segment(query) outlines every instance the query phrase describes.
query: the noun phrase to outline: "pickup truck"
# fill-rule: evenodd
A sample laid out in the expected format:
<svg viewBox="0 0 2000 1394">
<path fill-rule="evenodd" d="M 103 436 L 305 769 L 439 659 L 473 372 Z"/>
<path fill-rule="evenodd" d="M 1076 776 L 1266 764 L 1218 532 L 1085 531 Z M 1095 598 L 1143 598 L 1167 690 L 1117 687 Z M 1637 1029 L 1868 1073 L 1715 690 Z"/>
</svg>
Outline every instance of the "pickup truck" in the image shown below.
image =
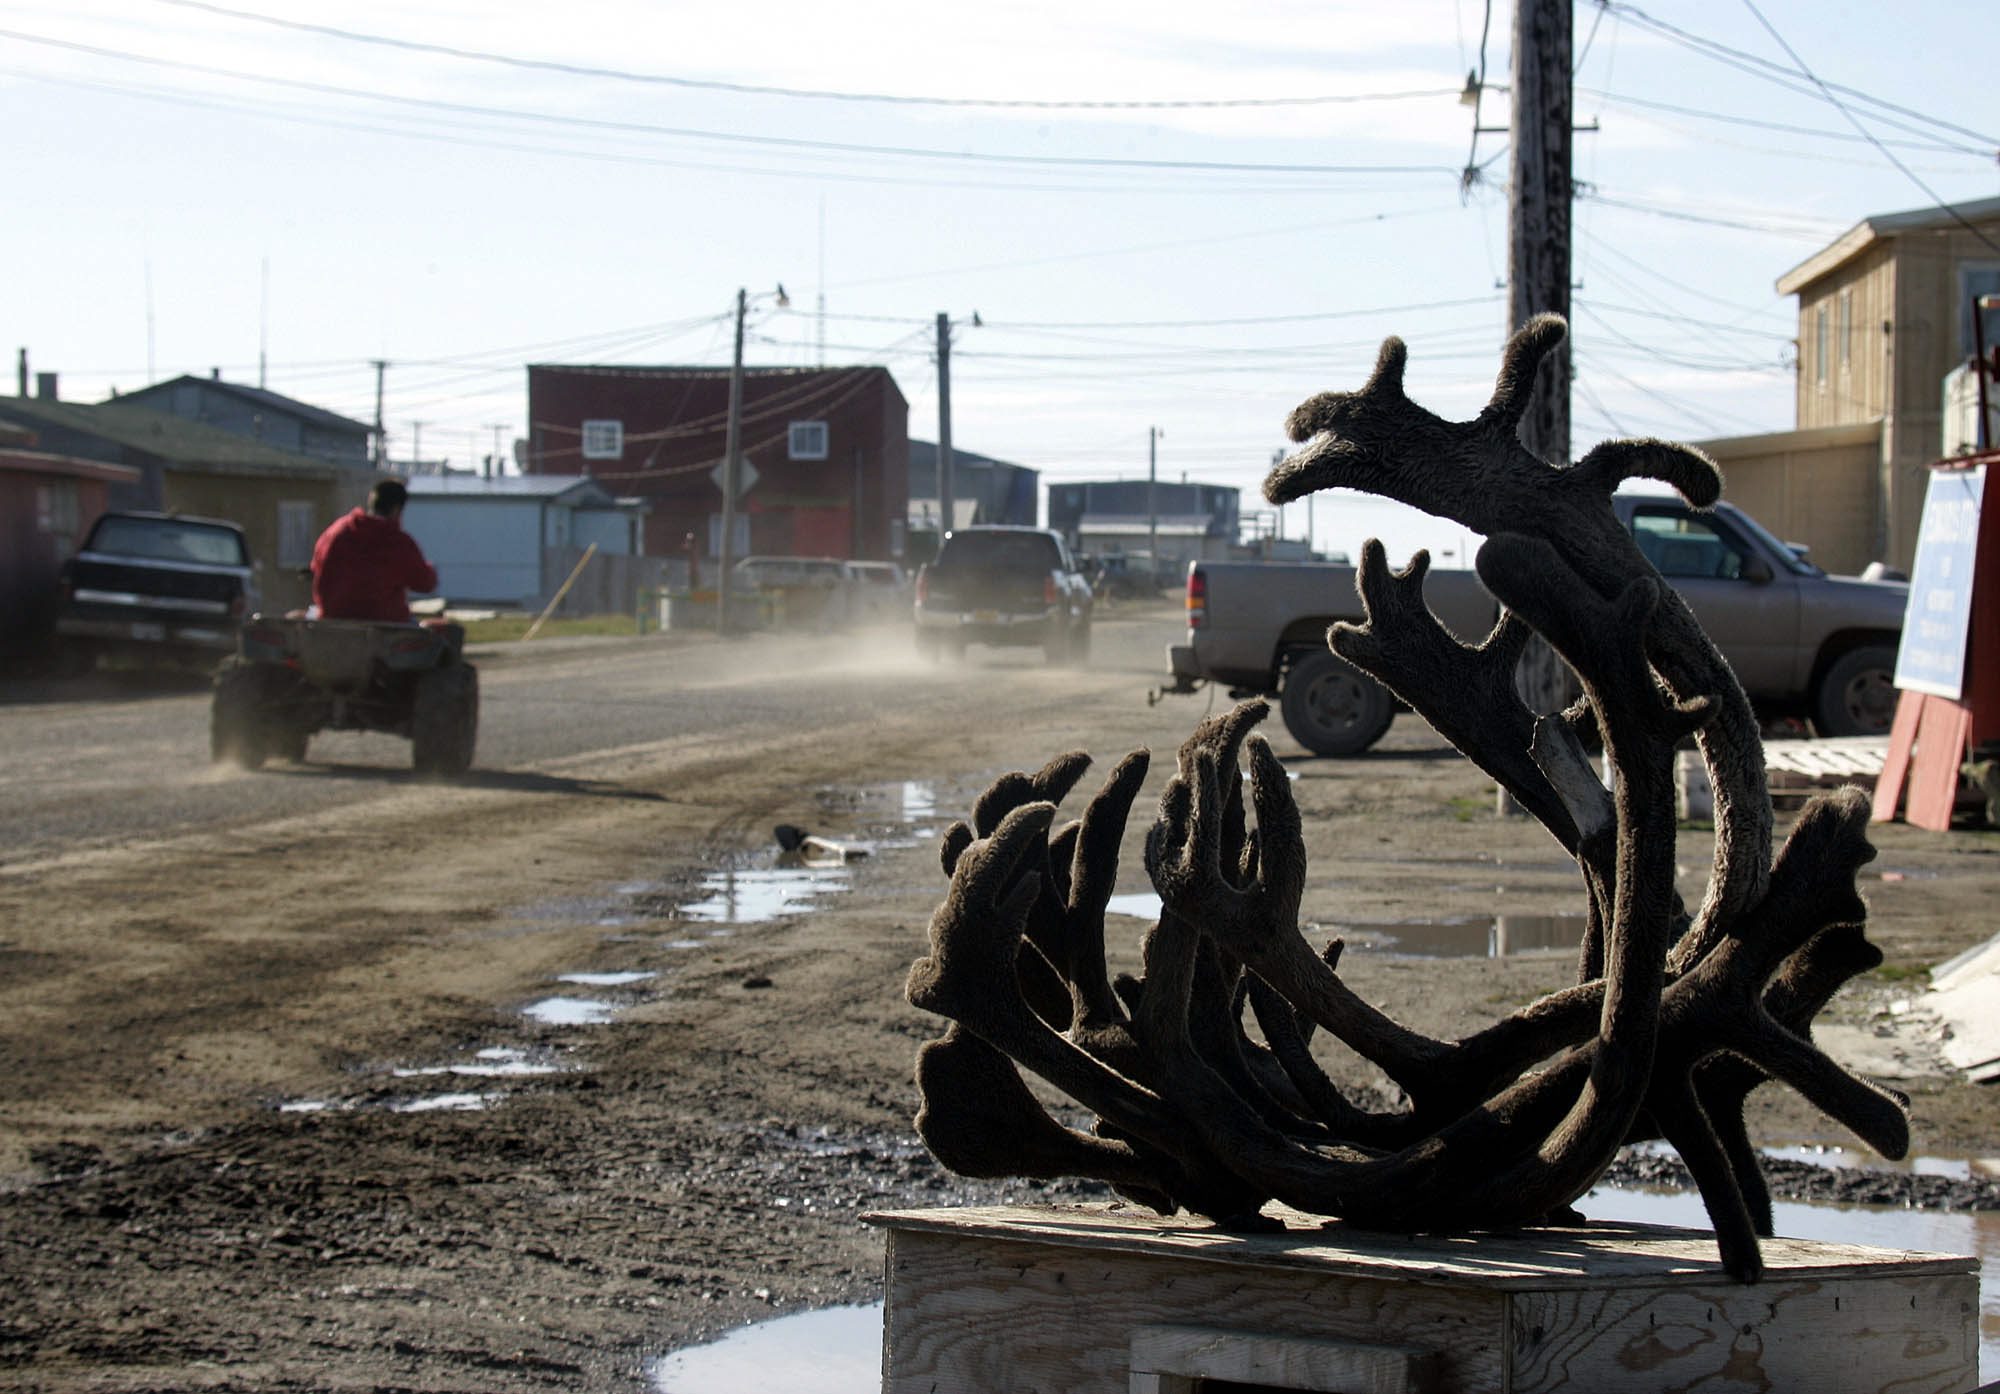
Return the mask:
<svg viewBox="0 0 2000 1394">
<path fill-rule="evenodd" d="M 252 560 L 242 529 L 226 520 L 153 512 L 108 512 L 97 518 L 80 551 L 62 566 L 55 629 L 68 668 L 79 673 L 94 667 L 100 655 L 114 654 L 177 665 L 212 666 L 235 649 L 240 621 L 256 609 L 260 599 Z"/>
<path fill-rule="evenodd" d="M 1908 588 L 1906 582 L 1830 576 L 1730 503 L 1696 511 L 1675 495 L 1620 491 L 1612 504 L 1647 559 L 1682 596 L 1731 666 L 1761 715 L 1805 716 L 1822 737 L 1886 734 L 1897 703 L 1892 681 Z M 1203 681 L 1226 685 L 1233 696 L 1276 696 L 1288 731 L 1307 749 L 1322 755 L 1356 755 L 1382 737 L 1399 707 L 1391 693 L 1332 654 L 1324 636 L 1334 622 L 1363 620 L 1354 566 L 1319 563 L 1215 562 L 1191 562 L 1187 580 L 1188 640 L 1168 649 L 1172 693 L 1193 692 Z M 1498 606 L 1473 571 L 1430 571 L 1425 580 L 1426 603 L 1446 628 L 1468 644 L 1482 639 L 1497 619 Z"/>
<path fill-rule="evenodd" d="M 1088 658 L 1094 609 L 1093 589 L 1059 532 L 1018 526 L 976 525 L 947 532 L 937 558 L 920 568 L 915 582 L 914 615 L 917 648 L 927 657 L 961 656 L 970 643 L 1004 646 L 1040 645 L 1048 663 L 1081 663 Z"/>
</svg>

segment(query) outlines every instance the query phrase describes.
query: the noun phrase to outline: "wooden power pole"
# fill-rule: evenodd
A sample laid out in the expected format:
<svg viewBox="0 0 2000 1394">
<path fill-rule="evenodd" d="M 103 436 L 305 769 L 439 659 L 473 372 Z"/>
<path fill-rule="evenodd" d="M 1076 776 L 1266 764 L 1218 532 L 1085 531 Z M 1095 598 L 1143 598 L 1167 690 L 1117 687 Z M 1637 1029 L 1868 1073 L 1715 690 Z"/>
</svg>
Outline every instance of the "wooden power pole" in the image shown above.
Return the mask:
<svg viewBox="0 0 2000 1394">
<path fill-rule="evenodd" d="M 1572 201 L 1572 72 L 1573 30 L 1571 0 L 1516 0 L 1511 57 L 1511 158 L 1508 277 L 1510 335 L 1537 314 L 1551 312 L 1570 318 Z M 1532 400 L 1519 431 L 1530 452 L 1561 468 L 1570 465 L 1571 342 L 1568 336 L 1541 363 Z M 1573 679 L 1552 649 L 1538 635 L 1530 642 L 1515 673 L 1516 691 L 1538 716 L 1562 709 L 1572 697 Z M 1502 787 L 1497 804 L 1503 815 L 1522 812 Z"/>
<path fill-rule="evenodd" d="M 1570 0 L 1517 0 L 1512 45 L 1511 179 L 1509 265 L 1509 334 L 1538 313 L 1552 312 L 1570 318 L 1572 179 L 1571 171 L 1573 22 Z M 1533 401 L 1520 430 L 1527 449 L 1560 467 L 1570 464 L 1569 404 L 1571 369 L 1569 338 L 1542 361 Z"/>
<path fill-rule="evenodd" d="M 937 552 L 941 553 L 943 542 L 952 524 L 955 507 L 953 483 L 954 468 L 951 423 L 949 362 L 950 358 L 950 321 L 947 313 L 939 312 L 936 319 L 939 418 L 937 452 L 937 484 L 939 507 Z"/>
</svg>

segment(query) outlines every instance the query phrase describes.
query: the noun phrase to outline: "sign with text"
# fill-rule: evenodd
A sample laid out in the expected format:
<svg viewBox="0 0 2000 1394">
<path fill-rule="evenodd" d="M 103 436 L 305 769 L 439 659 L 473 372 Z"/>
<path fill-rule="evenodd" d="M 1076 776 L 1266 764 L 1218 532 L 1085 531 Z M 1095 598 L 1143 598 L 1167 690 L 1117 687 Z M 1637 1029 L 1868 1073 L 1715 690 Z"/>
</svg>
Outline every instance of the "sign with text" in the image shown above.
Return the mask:
<svg viewBox="0 0 2000 1394">
<path fill-rule="evenodd" d="M 1894 682 L 1897 687 L 1959 701 L 1963 694 L 1967 642 L 1970 629 L 1977 544 L 1986 466 L 1962 470 L 1936 469 L 1931 472 L 1922 516 Z"/>
</svg>

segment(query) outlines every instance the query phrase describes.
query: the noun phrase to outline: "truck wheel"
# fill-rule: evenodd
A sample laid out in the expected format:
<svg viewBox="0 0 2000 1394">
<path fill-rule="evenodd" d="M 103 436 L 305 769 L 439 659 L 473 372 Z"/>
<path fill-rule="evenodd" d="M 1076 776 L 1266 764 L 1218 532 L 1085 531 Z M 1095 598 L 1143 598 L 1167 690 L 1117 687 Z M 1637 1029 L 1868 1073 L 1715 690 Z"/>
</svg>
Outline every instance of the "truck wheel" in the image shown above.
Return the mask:
<svg viewBox="0 0 2000 1394">
<path fill-rule="evenodd" d="M 1281 711 L 1287 731 L 1307 749 L 1321 756 L 1347 756 L 1357 754 L 1377 742 L 1394 717 L 1394 701 L 1386 689 L 1327 650 L 1295 659 L 1286 673 L 1280 695 Z"/>
<path fill-rule="evenodd" d="M 1890 730 L 1899 696 L 1893 682 L 1897 648 L 1883 644 L 1868 644 L 1849 650 L 1833 661 L 1822 675 L 1814 699 L 1814 727 L 1821 737 L 1868 736 L 1885 735 Z"/>
<path fill-rule="evenodd" d="M 1068 660 L 1071 667 L 1087 667 L 1091 648 L 1091 622 L 1086 619 L 1077 629 L 1071 637 Z"/>
<path fill-rule="evenodd" d="M 471 766 L 476 742 L 479 700 L 476 670 L 467 664 L 455 664 L 423 673 L 416 684 L 411 725 L 413 767 L 419 772 L 454 776 L 464 773 Z"/>
<path fill-rule="evenodd" d="M 267 756 L 260 706 L 264 685 L 263 673 L 255 666 L 231 657 L 217 670 L 211 706 L 210 749 L 212 762 L 231 761 L 246 770 L 260 769 Z"/>
<path fill-rule="evenodd" d="M 1072 652 L 1073 632 L 1068 623 L 1056 622 L 1046 635 L 1043 644 L 1045 664 L 1052 666 L 1068 663 Z"/>
</svg>

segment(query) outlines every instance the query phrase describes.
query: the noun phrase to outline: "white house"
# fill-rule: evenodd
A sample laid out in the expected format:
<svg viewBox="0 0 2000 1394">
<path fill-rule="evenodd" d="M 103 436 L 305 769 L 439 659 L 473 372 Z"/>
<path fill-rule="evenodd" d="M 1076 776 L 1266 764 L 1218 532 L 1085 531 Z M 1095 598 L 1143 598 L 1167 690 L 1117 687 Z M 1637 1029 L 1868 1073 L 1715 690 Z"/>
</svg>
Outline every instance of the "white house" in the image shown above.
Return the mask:
<svg viewBox="0 0 2000 1394">
<path fill-rule="evenodd" d="M 615 498 L 589 477 L 557 475 L 505 476 L 491 479 L 470 475 L 413 476 L 405 480 L 410 495 L 402 522 L 440 573 L 439 591 L 453 603 L 535 608 L 551 599 L 591 543 L 601 558 L 636 557 L 644 553 L 644 502 Z"/>
</svg>

